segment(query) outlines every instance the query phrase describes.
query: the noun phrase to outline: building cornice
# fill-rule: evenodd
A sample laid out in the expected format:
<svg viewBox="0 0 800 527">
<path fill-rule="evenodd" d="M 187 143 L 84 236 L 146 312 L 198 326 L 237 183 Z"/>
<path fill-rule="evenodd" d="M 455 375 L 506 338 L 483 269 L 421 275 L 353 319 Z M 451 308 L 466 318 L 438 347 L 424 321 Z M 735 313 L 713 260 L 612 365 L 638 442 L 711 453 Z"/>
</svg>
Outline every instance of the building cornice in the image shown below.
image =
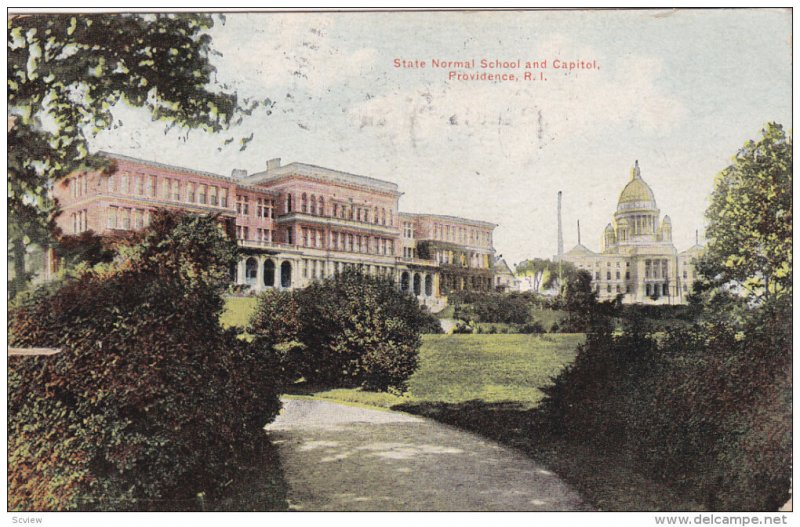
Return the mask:
<svg viewBox="0 0 800 527">
<path fill-rule="evenodd" d="M 366 189 L 373 192 L 380 192 L 397 198 L 404 193 L 399 192 L 397 184 L 383 180 L 322 167 L 303 163 L 291 163 L 284 166 L 251 175 L 245 179 L 249 184 L 259 184 L 274 183 L 284 179 L 295 178 L 303 178 L 326 183 L 331 183 L 350 188 Z"/>
</svg>

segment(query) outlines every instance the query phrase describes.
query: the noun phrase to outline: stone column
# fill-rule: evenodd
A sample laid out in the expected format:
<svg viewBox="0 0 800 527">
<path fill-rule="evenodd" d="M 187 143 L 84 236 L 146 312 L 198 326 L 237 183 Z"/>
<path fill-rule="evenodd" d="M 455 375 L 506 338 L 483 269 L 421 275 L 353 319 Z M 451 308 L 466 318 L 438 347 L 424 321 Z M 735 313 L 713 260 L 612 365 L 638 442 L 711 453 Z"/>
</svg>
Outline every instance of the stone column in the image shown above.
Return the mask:
<svg viewBox="0 0 800 527">
<path fill-rule="evenodd" d="M 241 259 L 240 259 L 237 265 L 237 284 L 242 285 L 246 283 L 246 278 L 245 274 L 246 270 L 246 257 Z"/>
<path fill-rule="evenodd" d="M 264 288 L 264 263 L 265 259 L 264 256 L 259 256 L 257 259 L 257 265 L 256 288 L 255 286 L 256 291 L 262 291 Z"/>
<path fill-rule="evenodd" d="M 274 287 L 277 291 L 283 289 L 281 277 L 281 270 L 283 259 L 279 258 L 275 258 L 275 270 Z"/>
</svg>

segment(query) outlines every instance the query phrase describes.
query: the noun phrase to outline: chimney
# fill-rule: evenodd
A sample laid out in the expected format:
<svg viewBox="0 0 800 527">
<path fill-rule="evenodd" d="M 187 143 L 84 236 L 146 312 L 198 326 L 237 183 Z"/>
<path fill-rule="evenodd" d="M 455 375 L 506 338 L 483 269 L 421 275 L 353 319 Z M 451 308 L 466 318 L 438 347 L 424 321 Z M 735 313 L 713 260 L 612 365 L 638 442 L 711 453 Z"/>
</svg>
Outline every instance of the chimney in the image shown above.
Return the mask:
<svg viewBox="0 0 800 527">
<path fill-rule="evenodd" d="M 580 224 L 580 220 L 577 220 L 577 228 L 578 242 L 579 246 L 581 243 L 581 239 Z"/>
<path fill-rule="evenodd" d="M 234 179 L 242 179 L 247 177 L 247 170 L 243 169 L 233 169 L 231 173 L 231 177 Z"/>
<path fill-rule="evenodd" d="M 266 170 L 268 171 L 280 168 L 281 164 L 281 158 L 275 158 L 268 160 L 266 163 Z"/>
<path fill-rule="evenodd" d="M 562 259 L 564 251 L 563 240 L 562 220 L 561 207 L 562 195 L 562 191 L 558 191 L 558 198 L 557 215 L 558 227 L 557 254 L 558 260 Z"/>
</svg>

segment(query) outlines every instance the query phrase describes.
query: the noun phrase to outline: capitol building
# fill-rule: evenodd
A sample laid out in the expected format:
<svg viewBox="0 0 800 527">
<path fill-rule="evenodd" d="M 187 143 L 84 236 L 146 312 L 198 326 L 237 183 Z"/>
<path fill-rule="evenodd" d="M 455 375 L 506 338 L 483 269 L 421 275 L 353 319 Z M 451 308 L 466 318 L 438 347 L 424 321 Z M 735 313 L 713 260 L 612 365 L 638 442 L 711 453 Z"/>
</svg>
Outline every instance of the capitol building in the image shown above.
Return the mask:
<svg viewBox="0 0 800 527">
<path fill-rule="evenodd" d="M 580 243 L 570 250 L 558 257 L 592 274 L 592 284 L 600 300 L 610 300 L 621 294 L 623 303 L 658 304 L 685 304 L 695 278 L 695 260 L 703 254 L 703 247 L 697 244 L 679 254 L 672 242 L 672 223 L 668 214 L 661 218 L 653 192 L 643 178 L 637 161 L 631 171 L 631 177 L 620 194 L 616 211 L 603 233 L 602 252 L 595 253 Z"/>
</svg>

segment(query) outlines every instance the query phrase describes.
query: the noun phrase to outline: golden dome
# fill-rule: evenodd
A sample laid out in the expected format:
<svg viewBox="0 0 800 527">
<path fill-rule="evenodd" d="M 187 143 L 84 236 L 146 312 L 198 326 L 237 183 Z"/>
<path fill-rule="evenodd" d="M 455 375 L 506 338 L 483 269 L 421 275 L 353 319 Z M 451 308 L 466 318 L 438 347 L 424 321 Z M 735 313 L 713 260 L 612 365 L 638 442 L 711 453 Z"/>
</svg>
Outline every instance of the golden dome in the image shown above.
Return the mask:
<svg viewBox="0 0 800 527">
<path fill-rule="evenodd" d="M 631 203 L 641 203 L 644 208 L 655 208 L 655 200 L 654 195 L 651 189 L 644 181 L 641 177 L 637 160 L 632 172 L 632 178 L 621 192 L 618 203 L 619 205 Z"/>
</svg>

